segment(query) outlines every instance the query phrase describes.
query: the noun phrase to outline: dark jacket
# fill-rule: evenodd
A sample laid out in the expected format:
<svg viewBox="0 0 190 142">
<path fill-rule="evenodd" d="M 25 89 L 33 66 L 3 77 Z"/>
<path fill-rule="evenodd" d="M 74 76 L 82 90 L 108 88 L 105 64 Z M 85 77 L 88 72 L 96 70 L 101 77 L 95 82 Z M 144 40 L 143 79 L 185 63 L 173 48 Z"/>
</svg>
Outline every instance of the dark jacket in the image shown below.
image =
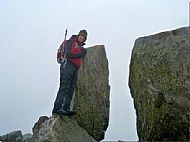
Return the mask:
<svg viewBox="0 0 190 142">
<path fill-rule="evenodd" d="M 82 43 L 78 41 L 78 36 L 76 35 L 72 35 L 70 39 L 65 41 L 64 43 L 65 49 L 66 58 L 76 65 L 78 69 L 79 69 L 82 62 L 82 57 L 84 57 L 87 53 L 86 49 L 84 49 L 83 45 L 84 47 L 85 43 Z"/>
</svg>

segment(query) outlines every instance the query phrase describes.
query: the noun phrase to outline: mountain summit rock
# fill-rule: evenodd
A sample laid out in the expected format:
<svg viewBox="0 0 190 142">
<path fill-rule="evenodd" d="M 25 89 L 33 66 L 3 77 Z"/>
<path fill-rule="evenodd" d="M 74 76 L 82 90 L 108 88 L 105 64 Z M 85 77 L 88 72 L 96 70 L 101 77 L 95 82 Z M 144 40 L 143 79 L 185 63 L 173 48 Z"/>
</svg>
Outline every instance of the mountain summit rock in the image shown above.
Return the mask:
<svg viewBox="0 0 190 142">
<path fill-rule="evenodd" d="M 190 73 L 190 46 L 189 27 L 184 27 L 175 30 L 164 32 L 154 35 L 140 38 L 136 40 L 132 53 L 130 67 L 129 82 L 129 86 L 132 96 L 134 100 L 134 105 L 136 110 L 137 120 L 137 131 L 140 141 L 190 141 Z"/>
<path fill-rule="evenodd" d="M 109 116 L 109 106 L 110 104 L 109 99 L 110 91 L 110 87 L 108 83 L 109 74 L 108 65 L 108 61 L 106 56 L 105 47 L 102 45 L 97 45 L 87 49 L 87 55 L 84 60 L 84 62 L 79 71 L 78 78 L 77 88 L 75 92 L 75 102 L 73 108 L 77 113 L 76 116 L 69 117 L 67 116 L 59 117 L 61 116 L 54 116 L 46 117 L 48 116 L 43 116 L 39 118 L 38 122 L 36 122 L 33 128 L 33 136 L 32 141 L 35 142 L 43 141 L 52 142 L 58 141 L 71 142 L 93 142 L 103 140 L 105 135 L 105 132 L 108 126 Z"/>
</svg>

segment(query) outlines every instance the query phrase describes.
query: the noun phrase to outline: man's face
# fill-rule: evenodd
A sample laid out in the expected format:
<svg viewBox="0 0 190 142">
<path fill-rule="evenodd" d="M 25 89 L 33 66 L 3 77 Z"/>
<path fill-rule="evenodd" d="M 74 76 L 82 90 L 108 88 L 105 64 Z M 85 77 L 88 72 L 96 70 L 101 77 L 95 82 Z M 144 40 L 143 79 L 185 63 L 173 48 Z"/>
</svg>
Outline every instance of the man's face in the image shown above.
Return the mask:
<svg viewBox="0 0 190 142">
<path fill-rule="evenodd" d="M 86 40 L 84 36 L 83 35 L 79 35 L 78 37 L 78 41 L 82 43 L 83 42 Z"/>
</svg>

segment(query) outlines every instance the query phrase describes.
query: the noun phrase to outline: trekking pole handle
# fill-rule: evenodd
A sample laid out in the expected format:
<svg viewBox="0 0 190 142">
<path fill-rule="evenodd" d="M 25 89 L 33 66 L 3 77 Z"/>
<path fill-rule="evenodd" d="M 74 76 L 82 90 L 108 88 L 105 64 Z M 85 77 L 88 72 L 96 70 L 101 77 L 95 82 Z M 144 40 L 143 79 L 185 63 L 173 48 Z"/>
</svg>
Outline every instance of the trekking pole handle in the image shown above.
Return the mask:
<svg viewBox="0 0 190 142">
<path fill-rule="evenodd" d="M 66 39 L 68 28 L 67 27 L 65 31 L 65 35 L 64 42 Z"/>
</svg>

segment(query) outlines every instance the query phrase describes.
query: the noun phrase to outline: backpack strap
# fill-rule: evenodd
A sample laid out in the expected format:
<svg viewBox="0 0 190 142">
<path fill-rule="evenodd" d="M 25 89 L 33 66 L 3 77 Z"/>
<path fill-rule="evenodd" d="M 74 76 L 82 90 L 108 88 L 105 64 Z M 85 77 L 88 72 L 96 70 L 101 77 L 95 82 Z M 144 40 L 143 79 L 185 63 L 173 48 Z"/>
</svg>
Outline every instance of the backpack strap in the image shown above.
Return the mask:
<svg viewBox="0 0 190 142">
<path fill-rule="evenodd" d="M 72 46 L 72 42 L 69 40 L 65 40 L 65 42 L 64 40 L 58 49 L 57 52 L 57 62 L 61 64 L 63 63 L 66 57 L 66 52 L 65 54 L 66 48 L 71 48 Z"/>
</svg>

